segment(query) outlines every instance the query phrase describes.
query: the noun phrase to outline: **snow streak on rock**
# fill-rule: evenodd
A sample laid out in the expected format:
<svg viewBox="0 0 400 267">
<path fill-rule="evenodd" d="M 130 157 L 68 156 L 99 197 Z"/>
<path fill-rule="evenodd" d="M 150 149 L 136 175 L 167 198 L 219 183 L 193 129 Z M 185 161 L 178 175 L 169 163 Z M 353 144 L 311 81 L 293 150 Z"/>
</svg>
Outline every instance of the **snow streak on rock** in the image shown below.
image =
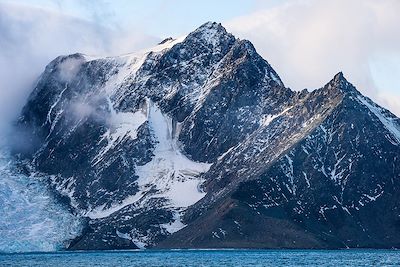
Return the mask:
<svg viewBox="0 0 400 267">
<path fill-rule="evenodd" d="M 368 108 L 381 122 L 384 126 L 393 136 L 396 140 L 398 145 L 400 145 L 400 124 L 396 122 L 396 118 L 398 120 L 395 116 L 387 116 L 387 110 L 385 115 L 385 110 L 378 106 L 376 104 L 362 96 L 358 96 L 358 100 Z"/>
</svg>

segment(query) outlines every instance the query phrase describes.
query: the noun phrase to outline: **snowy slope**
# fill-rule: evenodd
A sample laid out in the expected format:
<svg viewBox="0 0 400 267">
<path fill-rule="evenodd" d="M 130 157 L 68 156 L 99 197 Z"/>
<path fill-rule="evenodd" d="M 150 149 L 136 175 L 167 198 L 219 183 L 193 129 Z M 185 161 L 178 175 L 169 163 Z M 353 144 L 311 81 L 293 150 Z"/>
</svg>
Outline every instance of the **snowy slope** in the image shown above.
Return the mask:
<svg viewBox="0 0 400 267">
<path fill-rule="evenodd" d="M 394 116 L 395 115 L 390 114 L 385 110 L 377 105 L 367 98 L 362 96 L 358 96 L 358 100 L 368 108 L 380 121 L 383 125 L 391 134 L 391 136 L 398 145 L 400 145 L 400 126 L 399 119 Z"/>
<path fill-rule="evenodd" d="M 176 138 L 179 133 L 176 129 L 177 125 L 172 123 L 172 119 L 162 114 L 159 108 L 149 100 L 146 105 L 148 108 L 143 116 L 147 118 L 141 122 L 148 121 L 153 135 L 157 143 L 153 152 L 155 155 L 151 161 L 142 166 L 137 166 L 136 174 L 139 176 L 137 183 L 139 190 L 135 195 L 130 196 L 123 200 L 121 204 L 113 206 L 109 208 L 99 207 L 87 213 L 88 217 L 93 219 L 104 218 L 128 205 L 140 203 L 145 198 L 149 197 L 149 191 L 155 190 L 156 194 L 151 194 L 151 198 L 165 198 L 172 209 L 186 208 L 195 203 L 206 194 L 201 191 L 200 186 L 202 181 L 196 178 L 201 174 L 209 170 L 210 164 L 194 162 L 182 154 L 179 149 Z M 133 115 L 132 120 L 136 121 Z"/>
</svg>

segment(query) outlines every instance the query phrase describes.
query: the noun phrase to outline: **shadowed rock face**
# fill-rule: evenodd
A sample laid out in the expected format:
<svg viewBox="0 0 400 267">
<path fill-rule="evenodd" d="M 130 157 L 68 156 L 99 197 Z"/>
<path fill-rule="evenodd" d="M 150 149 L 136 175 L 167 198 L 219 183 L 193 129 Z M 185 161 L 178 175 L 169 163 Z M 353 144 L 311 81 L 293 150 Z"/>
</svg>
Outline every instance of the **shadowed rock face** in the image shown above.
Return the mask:
<svg viewBox="0 0 400 267">
<path fill-rule="evenodd" d="M 93 58 L 79 54 L 58 57 L 46 67 L 22 112 L 18 127 L 33 134 L 28 138 L 31 144 L 19 153 L 19 159 L 29 159 L 30 170 L 49 174 L 49 187 L 69 203 L 72 212 L 89 219 L 83 235 L 71 242 L 70 249 L 91 249 L 171 247 L 339 248 L 344 247 L 400 247 L 400 220 L 398 191 L 400 175 L 400 123 L 398 118 L 362 95 L 339 72 L 325 87 L 312 91 L 294 92 L 284 86 L 278 75 L 247 40 L 236 39 L 219 24 L 208 22 L 182 39 L 167 39 L 146 52 L 111 58 Z"/>
</svg>

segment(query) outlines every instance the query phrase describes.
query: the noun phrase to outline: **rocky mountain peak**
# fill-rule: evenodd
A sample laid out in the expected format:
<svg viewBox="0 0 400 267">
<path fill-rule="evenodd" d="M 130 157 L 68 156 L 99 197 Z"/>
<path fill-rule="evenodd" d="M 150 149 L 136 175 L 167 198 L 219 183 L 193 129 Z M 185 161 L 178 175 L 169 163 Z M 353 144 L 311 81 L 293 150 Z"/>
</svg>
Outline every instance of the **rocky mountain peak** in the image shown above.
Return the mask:
<svg viewBox="0 0 400 267">
<path fill-rule="evenodd" d="M 382 247 L 383 241 L 392 247 L 400 247 L 400 230 L 398 222 L 399 184 L 400 123 L 398 119 L 361 95 L 340 71 L 321 89 L 297 94 L 284 86 L 278 75 L 248 40 L 237 39 L 219 23 L 207 22 L 183 39 L 166 39 L 157 52 L 123 57 L 93 59 L 78 54 L 58 58 L 46 68 L 23 111 L 19 125 L 29 129 L 38 145 L 27 158 L 32 160 L 29 169 L 48 175 L 49 188 L 67 200 L 72 210 L 90 221 L 83 234 L 70 247 L 74 249 L 102 249 L 156 247 L 162 243 L 166 247 L 294 247 L 301 248 Z M 374 219 L 377 214 L 382 214 L 385 223 Z"/>
<path fill-rule="evenodd" d="M 343 81 L 341 80 L 346 81 L 347 81 L 345 77 L 344 76 L 343 72 L 341 71 L 339 72 L 334 76 L 333 80 L 338 81 Z"/>
<path fill-rule="evenodd" d="M 207 22 L 188 35 L 185 42 L 192 41 L 196 43 L 201 43 L 208 47 L 213 49 L 217 49 L 222 46 L 226 46 L 233 43 L 235 41 L 235 37 L 231 34 L 227 32 L 227 31 L 220 23 L 212 22 Z"/>
<path fill-rule="evenodd" d="M 327 97 L 332 98 L 338 97 L 342 98 L 351 99 L 360 95 L 361 95 L 361 93 L 357 91 L 353 84 L 350 83 L 344 76 L 343 72 L 339 72 L 327 83 L 320 89 L 315 91 L 311 93 L 314 94 L 319 94 L 325 98 Z"/>
<path fill-rule="evenodd" d="M 335 75 L 332 80 L 328 83 L 328 87 L 339 89 L 342 93 L 349 94 L 355 94 L 353 93 L 359 94 L 359 93 L 355 87 L 345 78 L 343 72 L 340 71 L 340 72 Z"/>
<path fill-rule="evenodd" d="M 216 22 L 209 21 L 203 24 L 194 31 L 194 32 L 201 31 L 211 31 L 223 33 L 227 33 L 226 29 L 221 24 Z"/>
</svg>

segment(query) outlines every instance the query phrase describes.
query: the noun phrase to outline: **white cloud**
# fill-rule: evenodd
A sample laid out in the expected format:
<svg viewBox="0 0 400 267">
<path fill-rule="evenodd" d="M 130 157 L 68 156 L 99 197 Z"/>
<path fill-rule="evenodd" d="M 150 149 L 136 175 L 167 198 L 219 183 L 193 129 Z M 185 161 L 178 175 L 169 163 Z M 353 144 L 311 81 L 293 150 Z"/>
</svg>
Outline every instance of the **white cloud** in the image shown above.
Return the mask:
<svg viewBox="0 0 400 267">
<path fill-rule="evenodd" d="M 0 3 L 0 122 L 0 130 L 7 130 L 7 126 L 19 113 L 33 87 L 34 81 L 44 69 L 45 65 L 57 56 L 79 52 L 91 55 L 116 55 L 138 50 L 156 43 L 160 39 L 143 34 L 137 30 L 124 31 L 116 29 L 111 29 L 91 22 L 54 11 L 23 5 Z"/>
<path fill-rule="evenodd" d="M 346 77 L 351 82 L 362 92 L 399 115 L 400 115 L 400 106 L 395 103 L 400 103 L 400 83 L 397 77 L 393 77 L 397 82 L 391 82 L 392 88 L 382 88 L 382 84 L 377 83 L 371 72 L 371 61 L 375 58 L 388 53 L 400 55 L 400 17 L 397 13 L 400 9 L 400 1 L 392 0 L 338 0 L 332 1 L 298 0 L 296 1 L 289 1 L 275 8 L 261 9 L 251 14 L 234 19 L 226 23 L 227 28 L 238 36 L 251 40 L 259 51 L 273 66 L 281 76 L 286 85 L 296 90 L 307 88 L 319 88 L 327 82 L 339 71 L 343 71 Z"/>
</svg>

